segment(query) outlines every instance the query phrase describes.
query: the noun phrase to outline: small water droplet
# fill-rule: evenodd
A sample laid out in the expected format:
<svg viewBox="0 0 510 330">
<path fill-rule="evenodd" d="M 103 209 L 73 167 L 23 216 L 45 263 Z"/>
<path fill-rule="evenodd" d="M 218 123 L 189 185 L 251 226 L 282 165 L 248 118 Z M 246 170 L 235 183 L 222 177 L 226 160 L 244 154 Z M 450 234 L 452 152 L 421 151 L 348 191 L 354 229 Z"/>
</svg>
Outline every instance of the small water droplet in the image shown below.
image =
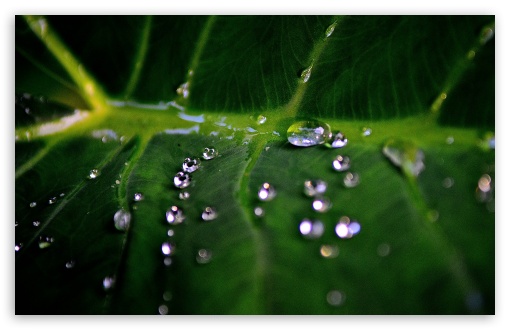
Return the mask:
<svg viewBox="0 0 510 330">
<path fill-rule="evenodd" d="M 334 23 L 333 23 L 329 26 L 328 27 L 325 32 L 325 34 L 326 38 L 330 37 L 334 31 L 337 24 L 335 21 Z"/>
<path fill-rule="evenodd" d="M 186 172 L 191 173 L 195 171 L 200 167 L 201 161 L 197 158 L 185 158 L 185 159 L 182 165 L 183 171 Z"/>
<path fill-rule="evenodd" d="M 359 184 L 360 180 L 360 178 L 358 174 L 354 172 L 347 172 L 343 180 L 344 186 L 348 188 L 352 188 L 357 186 Z"/>
<path fill-rule="evenodd" d="M 390 245 L 386 243 L 381 243 L 377 248 L 377 254 L 382 257 L 385 257 L 389 255 L 391 251 L 391 249 Z"/>
<path fill-rule="evenodd" d="M 339 220 L 339 221 L 335 227 L 335 232 L 339 238 L 346 239 L 348 239 L 359 233 L 361 228 L 360 224 L 356 221 L 351 221 L 351 219 L 350 218 L 346 216 L 342 216 Z"/>
<path fill-rule="evenodd" d="M 332 148 L 341 148 L 348 144 L 348 140 L 343 133 L 339 132 L 335 132 L 337 133 L 332 134 L 332 138 L 328 141 L 326 142 L 326 146 Z"/>
<path fill-rule="evenodd" d="M 475 192 L 476 199 L 480 202 L 491 202 L 493 199 L 492 179 L 489 174 L 484 174 L 479 178 L 478 183 Z"/>
<path fill-rule="evenodd" d="M 189 95 L 189 83 L 187 82 L 185 82 L 178 87 L 176 91 L 178 95 L 179 95 L 186 99 Z"/>
<path fill-rule="evenodd" d="M 203 211 L 201 216 L 204 221 L 210 221 L 216 219 L 218 215 L 216 210 L 215 209 L 215 208 L 208 206 L 209 207 L 205 207 L 204 211 Z"/>
<path fill-rule="evenodd" d="M 168 306 L 164 304 L 163 304 L 158 307 L 158 313 L 161 315 L 167 315 L 169 311 L 168 308 Z"/>
<path fill-rule="evenodd" d="M 324 232 L 324 224 L 319 220 L 315 220 L 303 219 L 300 224 L 299 226 L 299 230 L 302 236 L 308 239 L 316 239 L 321 237 Z"/>
<path fill-rule="evenodd" d="M 39 242 L 38 244 L 40 249 L 44 249 L 50 247 L 53 242 L 54 242 L 54 238 L 49 236 L 40 236 L 39 238 Z"/>
<path fill-rule="evenodd" d="M 51 204 L 55 204 L 57 201 L 57 197 L 53 197 L 49 199 L 48 203 Z"/>
<path fill-rule="evenodd" d="M 300 121 L 296 122 L 289 127 L 287 131 L 287 135 L 288 141 L 292 144 L 296 146 L 303 147 L 308 147 L 323 144 L 330 140 L 332 135 L 330 126 L 326 123 L 320 121 L 314 120 L 310 120 L 306 121 Z"/>
<path fill-rule="evenodd" d="M 33 221 L 32 225 L 35 227 L 39 227 L 41 223 L 40 221 L 36 220 L 37 221 Z"/>
<path fill-rule="evenodd" d="M 454 179 L 450 177 L 445 178 L 442 182 L 442 185 L 443 187 L 448 189 L 452 187 L 454 184 Z"/>
<path fill-rule="evenodd" d="M 345 294 L 337 290 L 333 290 L 329 292 L 328 293 L 326 299 L 328 303 L 332 306 L 338 306 L 342 305 L 345 301 Z"/>
<path fill-rule="evenodd" d="M 190 193 L 186 191 L 183 191 L 179 193 L 179 199 L 184 200 L 185 200 L 189 199 L 190 195 Z"/>
<path fill-rule="evenodd" d="M 118 180 L 115 180 L 115 184 L 118 185 L 121 183 L 120 180 L 116 179 Z"/>
<path fill-rule="evenodd" d="M 321 245 L 320 249 L 320 253 L 322 257 L 329 259 L 331 259 L 337 257 L 339 253 L 339 250 L 337 246 L 333 245 Z"/>
<path fill-rule="evenodd" d="M 269 201 L 273 200 L 276 196 L 276 191 L 274 187 L 270 184 L 266 182 L 264 183 L 263 183 L 259 189 L 258 194 L 258 196 L 259 200 L 264 201 Z"/>
<path fill-rule="evenodd" d="M 197 251 L 196 259 L 197 263 L 202 264 L 206 264 L 210 262 L 212 258 L 212 252 L 209 250 L 205 249 L 201 249 Z"/>
<path fill-rule="evenodd" d="M 436 210 L 431 210 L 427 212 L 427 217 L 429 221 L 434 222 L 438 220 L 439 216 L 439 212 Z"/>
<path fill-rule="evenodd" d="M 174 180 L 174 185 L 178 188 L 182 189 L 188 187 L 191 183 L 191 177 L 188 173 L 184 172 L 179 172 L 175 175 Z"/>
<path fill-rule="evenodd" d="M 172 264 L 173 261 L 172 260 L 170 257 L 165 257 L 163 261 L 164 265 L 168 267 Z"/>
<path fill-rule="evenodd" d="M 163 300 L 168 302 L 169 301 L 172 299 L 172 293 L 169 291 L 165 291 L 163 294 Z"/>
<path fill-rule="evenodd" d="M 75 264 L 75 261 L 73 260 L 71 260 L 67 262 L 66 263 L 65 265 L 66 269 L 70 269 L 74 268 Z"/>
<path fill-rule="evenodd" d="M 174 205 L 169 208 L 166 213 L 166 219 L 169 224 L 176 225 L 182 223 L 185 219 L 186 218 L 183 212 L 183 210 L 178 207 Z"/>
<path fill-rule="evenodd" d="M 332 163 L 333 169 L 337 171 L 345 171 L 349 169 L 350 167 L 350 158 L 346 156 L 343 156 L 339 155 L 337 156 L 336 156 Z"/>
<path fill-rule="evenodd" d="M 164 242 L 162 245 L 161 250 L 163 254 L 163 255 L 168 256 L 173 255 L 175 251 L 175 245 L 169 242 Z"/>
<path fill-rule="evenodd" d="M 144 195 L 142 193 L 138 192 L 136 194 L 135 192 L 133 199 L 135 202 L 142 201 L 144 199 Z"/>
<path fill-rule="evenodd" d="M 257 118 L 257 123 L 260 125 L 264 124 L 267 120 L 267 119 L 268 118 L 263 115 L 259 115 Z"/>
<path fill-rule="evenodd" d="M 486 27 L 482 29 L 479 40 L 481 45 L 485 44 L 493 38 L 494 34 L 494 30 L 490 27 Z"/>
<path fill-rule="evenodd" d="M 36 202 L 32 202 L 29 204 L 30 208 L 33 208 L 37 206 L 37 203 Z"/>
<path fill-rule="evenodd" d="M 23 243 L 19 243 L 15 244 L 15 252 L 19 252 L 23 246 Z"/>
<path fill-rule="evenodd" d="M 65 196 L 65 193 L 62 193 L 58 196 L 63 197 Z"/>
<path fill-rule="evenodd" d="M 470 60 L 473 60 L 476 55 L 476 52 L 474 50 L 470 50 L 467 54 L 467 58 Z"/>
<path fill-rule="evenodd" d="M 363 127 L 361 130 L 361 132 L 362 136 L 366 137 L 371 135 L 372 133 L 372 129 L 368 127 Z"/>
<path fill-rule="evenodd" d="M 103 289 L 105 292 L 109 292 L 114 289 L 116 280 L 114 276 L 107 276 L 103 279 L 102 286 L 103 284 Z"/>
<path fill-rule="evenodd" d="M 449 145 L 453 144 L 454 142 L 454 137 L 452 136 L 448 136 L 446 139 L 446 143 Z"/>
<path fill-rule="evenodd" d="M 218 152 L 215 148 L 210 146 L 210 147 L 205 147 L 202 155 L 203 159 L 208 160 L 212 159 L 218 156 Z"/>
<path fill-rule="evenodd" d="M 258 206 L 254 208 L 254 213 L 258 218 L 259 216 L 259 218 L 264 216 L 265 214 L 265 212 L 263 208 L 259 206 Z"/>
<path fill-rule="evenodd" d="M 415 145 L 410 142 L 406 142 L 398 140 L 390 139 L 384 146 L 382 152 L 393 164 L 402 169 L 403 172 L 408 176 L 416 177 L 425 169 L 424 160 L 425 156 L 422 150 L 418 149 Z"/>
<path fill-rule="evenodd" d="M 304 183 L 304 194 L 307 196 L 311 197 L 319 195 L 323 195 L 326 192 L 327 188 L 327 182 L 322 180 L 306 180 Z"/>
<path fill-rule="evenodd" d="M 483 192 L 489 192 L 491 189 L 491 180 L 492 182 L 490 175 L 486 174 L 483 174 L 478 181 L 478 189 L 479 189 Z"/>
<path fill-rule="evenodd" d="M 316 196 L 312 203 L 312 208 L 317 212 L 324 213 L 328 211 L 331 208 L 332 204 L 329 198 L 328 197 L 320 196 Z"/>
<path fill-rule="evenodd" d="M 87 178 L 90 179 L 94 179 L 101 175 L 101 171 L 98 169 L 92 169 L 92 171 L 91 169 Z"/>
<path fill-rule="evenodd" d="M 119 209 L 114 215 L 113 219 L 115 228 L 120 231 L 126 231 L 129 227 L 131 219 L 131 213 L 123 209 Z"/>
<path fill-rule="evenodd" d="M 308 81 L 310 78 L 313 65 L 313 64 L 303 70 L 300 76 L 301 77 L 301 81 L 304 83 L 308 82 Z"/>
</svg>

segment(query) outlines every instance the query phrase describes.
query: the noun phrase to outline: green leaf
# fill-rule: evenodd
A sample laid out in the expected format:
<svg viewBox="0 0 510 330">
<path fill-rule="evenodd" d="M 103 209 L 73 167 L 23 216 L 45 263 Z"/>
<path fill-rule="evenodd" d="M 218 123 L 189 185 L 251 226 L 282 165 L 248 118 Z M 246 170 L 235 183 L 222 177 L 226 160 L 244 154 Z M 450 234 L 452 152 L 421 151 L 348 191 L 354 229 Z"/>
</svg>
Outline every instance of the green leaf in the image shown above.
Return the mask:
<svg viewBox="0 0 510 330">
<path fill-rule="evenodd" d="M 495 285 L 494 16 L 77 16 L 16 17 L 16 175 L 16 314 L 495 314 Z M 306 148 L 294 146 L 286 140 L 287 128 L 297 120 L 319 120 L 348 137 L 347 145 L 338 149 L 319 145 Z M 332 204 L 322 212 L 315 211 L 304 191 L 305 180 L 324 180 L 328 186 L 321 200 Z M 201 159 L 200 168 L 191 174 L 191 185 L 180 190 L 173 181 L 187 156 Z M 305 218 L 317 223 L 318 237 L 305 237 L 301 223 Z M 117 229 L 113 219 L 119 209 L 131 214 L 125 230 Z M 350 169 L 340 172 L 331 167 L 338 154 L 350 158 Z M 168 223 L 166 213 L 173 207 L 181 210 L 185 218 L 180 224 Z M 258 191 L 265 182 L 276 190 L 273 200 L 260 200 Z M 214 159 L 204 159 L 202 153 L 207 146 L 219 151 Z M 206 221 L 201 214 L 211 206 L 218 217 Z M 346 219 L 361 227 L 346 237 Z M 189 199 L 180 198 L 181 192 L 189 192 Z"/>
</svg>

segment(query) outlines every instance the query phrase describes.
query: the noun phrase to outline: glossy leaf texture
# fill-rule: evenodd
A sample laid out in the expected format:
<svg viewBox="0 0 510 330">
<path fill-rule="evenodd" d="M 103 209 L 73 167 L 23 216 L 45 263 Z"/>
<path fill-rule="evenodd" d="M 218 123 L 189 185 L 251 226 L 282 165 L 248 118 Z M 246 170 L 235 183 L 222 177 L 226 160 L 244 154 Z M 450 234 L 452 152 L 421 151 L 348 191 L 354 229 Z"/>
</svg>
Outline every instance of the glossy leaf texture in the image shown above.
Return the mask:
<svg viewBox="0 0 510 330">
<path fill-rule="evenodd" d="M 16 314 L 495 314 L 495 52 L 495 16 L 337 16 L 82 16 L 16 17 L 15 188 Z M 327 148 L 327 143 L 306 148 L 294 146 L 287 139 L 287 127 L 300 120 L 317 120 L 344 134 L 348 143 L 342 148 Z M 315 199 L 331 205 L 323 209 L 303 192 L 306 180 L 324 180 L 328 189 Z M 178 187 L 176 176 L 186 158 L 198 158 L 200 165 L 190 176 L 190 186 Z M 347 171 L 335 171 L 332 163 L 339 155 L 350 160 Z M 258 192 L 266 183 L 275 191 L 271 199 Z M 314 237 L 302 222 L 308 220 L 317 225 Z M 359 230 L 346 234 L 346 216 Z M 204 148 L 214 148 L 218 153 L 214 158 L 204 157 Z M 166 215 L 180 210 L 181 223 Z M 118 210 L 130 215 L 120 225 Z M 202 215 L 212 207 L 215 216 Z"/>
</svg>

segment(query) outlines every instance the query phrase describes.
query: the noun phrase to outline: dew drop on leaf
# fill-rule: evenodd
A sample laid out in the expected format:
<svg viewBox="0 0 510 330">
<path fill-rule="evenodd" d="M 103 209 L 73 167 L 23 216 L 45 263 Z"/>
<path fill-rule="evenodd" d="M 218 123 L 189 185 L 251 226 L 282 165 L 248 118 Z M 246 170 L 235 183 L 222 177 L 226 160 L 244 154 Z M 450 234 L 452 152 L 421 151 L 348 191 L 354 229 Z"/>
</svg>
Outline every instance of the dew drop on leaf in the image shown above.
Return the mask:
<svg viewBox="0 0 510 330">
<path fill-rule="evenodd" d="M 424 154 L 422 150 L 417 148 L 413 143 L 390 139 L 385 144 L 382 151 L 385 156 L 396 166 L 400 168 L 407 176 L 416 177 L 425 169 L 424 158 Z"/>
<path fill-rule="evenodd" d="M 328 293 L 326 297 L 327 302 L 332 306 L 339 306 L 343 304 L 345 300 L 345 295 L 341 292 L 337 290 L 333 290 L 329 292 Z"/>
<path fill-rule="evenodd" d="M 33 208 L 37 206 L 37 203 L 36 202 L 32 202 L 29 204 L 30 208 Z"/>
<path fill-rule="evenodd" d="M 348 188 L 352 188 L 357 186 L 359 184 L 360 180 L 360 178 L 358 174 L 354 172 L 347 172 L 343 180 L 344 186 Z"/>
<path fill-rule="evenodd" d="M 202 213 L 202 215 L 201 216 L 204 221 L 210 221 L 216 219 L 218 215 L 217 212 L 214 207 L 207 206 Z"/>
<path fill-rule="evenodd" d="M 161 252 L 162 250 L 163 255 L 168 256 L 173 255 L 175 251 L 175 247 L 172 243 L 168 242 L 164 242 L 161 247 Z"/>
<path fill-rule="evenodd" d="M 267 121 L 267 117 L 266 117 L 263 115 L 259 115 L 257 118 L 257 124 L 261 125 L 265 123 Z"/>
<path fill-rule="evenodd" d="M 172 293 L 169 291 L 165 291 L 163 294 L 163 300 L 168 302 L 169 301 L 172 299 Z"/>
<path fill-rule="evenodd" d="M 40 221 L 36 220 L 37 221 L 33 221 L 32 225 L 35 227 L 39 227 L 41 223 Z"/>
<path fill-rule="evenodd" d="M 368 127 L 363 127 L 361 130 L 361 132 L 362 136 L 366 137 L 371 135 L 372 133 L 372 129 Z"/>
<path fill-rule="evenodd" d="M 348 144 L 348 140 L 344 134 L 340 132 L 335 132 L 337 133 L 333 133 L 331 138 L 328 142 L 327 140 L 325 145 L 330 148 L 341 148 Z"/>
<path fill-rule="evenodd" d="M 447 189 L 451 188 L 454 184 L 454 179 L 450 177 L 445 178 L 442 182 L 442 186 Z"/>
<path fill-rule="evenodd" d="M 167 236 L 170 237 L 174 236 L 174 230 L 170 229 L 167 231 Z"/>
<path fill-rule="evenodd" d="M 309 120 L 307 121 L 299 121 L 294 123 L 288 128 L 287 133 L 287 138 L 290 143 L 296 146 L 303 147 L 308 147 L 323 144 L 331 139 L 332 134 L 330 126 L 326 123 L 320 121 L 314 120 Z"/>
<path fill-rule="evenodd" d="M 186 99 L 189 95 L 189 83 L 187 82 L 185 82 L 178 87 L 176 91 L 178 95 L 179 95 Z"/>
<path fill-rule="evenodd" d="M 135 192 L 133 199 L 135 202 L 142 201 L 144 198 L 143 194 L 139 192 L 137 192 L 136 194 Z"/>
<path fill-rule="evenodd" d="M 265 212 L 263 208 L 259 206 L 258 206 L 254 208 L 254 212 L 255 216 L 259 217 L 263 217 L 265 214 Z"/>
<path fill-rule="evenodd" d="M 158 307 L 158 313 L 161 315 L 167 315 L 169 311 L 168 308 L 168 306 L 164 304 L 163 304 Z"/>
<path fill-rule="evenodd" d="M 340 155 L 336 156 L 332 163 L 332 166 L 334 170 L 339 171 L 345 171 L 349 169 L 350 167 L 350 158 L 346 156 L 343 156 Z"/>
<path fill-rule="evenodd" d="M 169 257 L 165 257 L 163 261 L 164 265 L 168 267 L 169 266 L 172 264 L 172 259 Z"/>
<path fill-rule="evenodd" d="M 308 82 L 308 81 L 310 78 L 313 65 L 308 66 L 310 67 L 305 68 L 302 72 L 300 76 L 301 77 L 301 81 L 304 83 Z"/>
<path fill-rule="evenodd" d="M 304 194 L 307 196 L 312 197 L 317 195 L 321 195 L 325 193 L 327 189 L 327 182 L 323 180 L 306 180 L 304 183 Z"/>
<path fill-rule="evenodd" d="M 316 196 L 313 201 L 312 204 L 312 208 L 317 212 L 323 213 L 328 211 L 331 208 L 332 204 L 329 198 L 328 198 L 324 196 Z"/>
<path fill-rule="evenodd" d="M 126 231 L 128 228 L 130 224 L 131 220 L 131 213 L 123 209 L 119 209 L 114 215 L 113 219 L 115 228 L 120 231 Z"/>
<path fill-rule="evenodd" d="M 66 263 L 65 265 L 66 269 L 70 269 L 74 268 L 75 264 L 75 261 L 73 260 L 71 260 L 67 262 Z"/>
<path fill-rule="evenodd" d="M 319 220 L 314 220 L 304 219 L 300 222 L 299 229 L 299 230 L 302 236 L 308 239 L 315 239 L 319 238 L 323 235 L 324 231 L 324 224 Z"/>
<path fill-rule="evenodd" d="M 386 243 L 381 243 L 377 248 L 377 254 L 381 257 L 385 257 L 389 255 L 391 251 L 391 249 L 390 245 Z"/>
<path fill-rule="evenodd" d="M 258 196 L 259 200 L 264 201 L 269 201 L 273 200 L 276 196 L 276 191 L 274 187 L 270 184 L 266 182 L 262 184 L 260 188 L 259 187 Z"/>
<path fill-rule="evenodd" d="M 198 264 L 206 264 L 210 262 L 212 258 L 212 253 L 210 250 L 206 249 L 199 249 L 196 256 L 196 260 Z"/>
<path fill-rule="evenodd" d="M 480 40 L 480 44 L 484 45 L 485 44 L 493 38 L 494 34 L 494 30 L 490 27 L 484 27 L 481 32 L 479 42 Z"/>
<path fill-rule="evenodd" d="M 95 179 L 99 176 L 101 175 L 101 171 L 98 169 L 92 169 L 92 171 L 91 169 L 87 178 L 90 179 Z"/>
<path fill-rule="evenodd" d="M 328 27 L 325 32 L 325 37 L 327 38 L 331 36 L 334 31 L 337 24 L 335 21 L 334 23 L 333 23 L 329 26 Z"/>
<path fill-rule="evenodd" d="M 178 188 L 183 189 L 187 187 L 191 184 L 191 176 L 187 173 L 181 171 L 176 174 L 174 178 L 174 185 Z"/>
<path fill-rule="evenodd" d="M 321 245 L 320 250 L 320 255 L 325 258 L 330 259 L 337 257 L 339 253 L 339 250 L 337 246 L 333 245 Z"/>
<path fill-rule="evenodd" d="M 208 160 L 210 160 L 218 156 L 218 152 L 214 147 L 210 146 L 209 147 L 205 147 L 202 155 L 203 159 Z"/>
<path fill-rule="evenodd" d="M 110 292 L 115 286 L 115 277 L 111 276 L 106 276 L 103 280 L 102 284 L 104 292 Z"/>
<path fill-rule="evenodd" d="M 178 207 L 174 205 L 169 208 L 166 213 L 166 219 L 168 223 L 174 225 L 182 223 L 185 219 L 186 218 L 183 212 L 183 210 Z"/>
<path fill-rule="evenodd" d="M 449 145 L 453 144 L 455 140 L 453 136 L 448 136 L 446 139 L 446 143 Z"/>
<path fill-rule="evenodd" d="M 15 245 L 15 252 L 16 252 L 20 251 L 23 246 L 23 243 L 18 243 L 16 244 Z"/>
<path fill-rule="evenodd" d="M 182 165 L 183 171 L 186 172 L 191 173 L 195 171 L 199 168 L 201 163 L 199 159 L 197 158 L 185 158 L 185 159 Z"/>
<path fill-rule="evenodd" d="M 48 204 L 55 204 L 57 201 L 57 197 L 53 197 L 48 200 Z"/>
<path fill-rule="evenodd" d="M 190 195 L 190 193 L 186 191 L 183 191 L 179 193 L 179 199 L 184 200 L 185 200 L 189 199 Z"/>
<path fill-rule="evenodd" d="M 53 242 L 54 242 L 54 238 L 49 236 L 40 236 L 38 245 L 40 249 L 44 249 L 50 247 Z"/>
</svg>

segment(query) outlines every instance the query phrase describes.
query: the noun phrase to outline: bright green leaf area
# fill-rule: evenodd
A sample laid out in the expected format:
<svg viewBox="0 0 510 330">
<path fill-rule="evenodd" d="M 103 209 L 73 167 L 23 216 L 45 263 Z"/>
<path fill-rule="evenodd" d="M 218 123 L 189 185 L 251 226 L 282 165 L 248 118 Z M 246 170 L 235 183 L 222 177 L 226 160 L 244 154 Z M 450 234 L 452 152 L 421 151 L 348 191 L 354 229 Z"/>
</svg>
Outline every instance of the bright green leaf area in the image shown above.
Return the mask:
<svg viewBox="0 0 510 330">
<path fill-rule="evenodd" d="M 16 17 L 16 77 L 15 292 L 17 314 L 495 314 L 495 153 L 494 149 L 495 91 L 494 16 L 92 16 L 20 17 Z M 287 142 L 287 127 L 302 119 L 321 120 L 349 138 L 346 147 L 335 149 L 321 145 L 305 148 Z M 381 150 L 390 139 L 411 147 L 403 151 L 412 162 L 423 151 L 425 169 L 416 176 L 393 164 Z M 313 198 L 304 195 L 304 181 L 316 179 L 326 180 L 331 208 L 321 214 L 312 208 Z M 191 186 L 179 190 L 173 179 L 186 157 L 201 158 L 201 168 L 191 174 Z M 360 176 L 356 186 L 345 185 L 347 172 L 336 172 L 331 165 L 337 154 L 351 158 L 349 172 Z M 360 232 L 349 238 L 340 238 L 335 229 L 343 215 L 360 224 Z M 299 233 L 302 219 L 322 221 L 324 232 L 312 240 Z M 130 212 L 131 220 L 127 230 L 117 230 L 113 217 L 120 208 Z M 172 205 L 181 208 L 186 219 L 180 224 L 168 224 L 165 213 Z M 275 187 L 276 195 L 271 201 L 260 201 L 257 191 L 265 181 Z M 201 218 L 205 207 L 214 207 L 218 217 L 207 222 Z M 203 148 L 213 146 L 220 154 L 210 160 L 202 159 Z M 164 243 L 171 243 L 172 253 L 165 255 Z M 178 197 L 183 190 L 189 193 L 188 200 Z M 369 135 L 362 134 L 364 127 L 372 129 Z M 262 216 L 255 213 L 257 206 L 263 209 Z"/>
</svg>

